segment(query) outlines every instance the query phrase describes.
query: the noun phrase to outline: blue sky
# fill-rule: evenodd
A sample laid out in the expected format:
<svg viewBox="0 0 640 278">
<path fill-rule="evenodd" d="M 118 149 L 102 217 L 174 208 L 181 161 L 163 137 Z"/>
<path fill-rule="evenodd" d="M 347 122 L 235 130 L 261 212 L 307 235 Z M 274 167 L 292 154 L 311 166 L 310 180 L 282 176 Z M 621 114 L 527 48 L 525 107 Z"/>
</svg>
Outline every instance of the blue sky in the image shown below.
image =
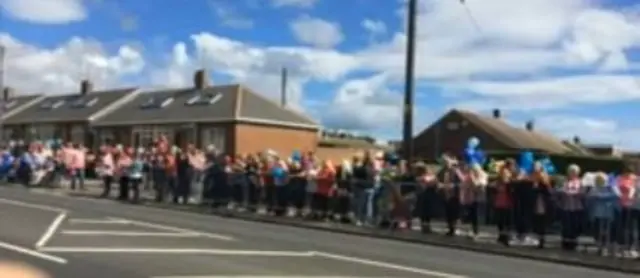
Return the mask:
<svg viewBox="0 0 640 278">
<path fill-rule="evenodd" d="M 290 71 L 290 105 L 312 115 L 329 127 L 347 129 L 387 138 L 400 138 L 403 65 L 405 0 L 378 1 L 298 0 L 161 0 L 154 1 L 94 0 L 1 0 L 0 42 L 8 47 L 7 83 L 19 91 L 57 93 L 76 89 L 79 78 L 91 78 L 100 88 L 138 84 L 145 87 L 188 86 L 194 69 L 204 67 L 211 71 L 213 83 L 241 82 L 270 97 L 278 98 L 279 69 L 285 65 Z M 421 0 L 419 21 L 416 105 L 416 130 L 423 128 L 448 109 L 455 107 L 486 113 L 493 108 L 500 108 L 512 123 L 520 125 L 533 118 L 537 128 L 564 138 L 579 135 L 585 142 L 618 144 L 626 148 L 640 148 L 640 127 L 634 117 L 640 96 L 639 61 L 640 31 L 639 8 L 631 1 L 595 0 L 467 0 L 465 7 L 456 0 Z"/>
</svg>

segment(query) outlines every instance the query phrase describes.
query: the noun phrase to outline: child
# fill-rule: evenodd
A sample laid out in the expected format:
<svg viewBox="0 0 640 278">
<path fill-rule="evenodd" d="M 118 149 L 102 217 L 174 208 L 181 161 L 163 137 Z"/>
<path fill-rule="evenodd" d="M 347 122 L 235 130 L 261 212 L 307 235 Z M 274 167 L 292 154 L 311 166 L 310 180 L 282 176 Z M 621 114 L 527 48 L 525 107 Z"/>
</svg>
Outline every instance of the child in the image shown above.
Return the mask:
<svg viewBox="0 0 640 278">
<path fill-rule="evenodd" d="M 611 233 L 613 225 L 618 198 L 613 189 L 607 185 L 608 178 L 605 173 L 596 173 L 594 181 L 594 187 L 587 196 L 590 220 L 593 225 L 593 235 L 600 255 L 606 256 L 610 253 L 611 243 Z"/>
</svg>

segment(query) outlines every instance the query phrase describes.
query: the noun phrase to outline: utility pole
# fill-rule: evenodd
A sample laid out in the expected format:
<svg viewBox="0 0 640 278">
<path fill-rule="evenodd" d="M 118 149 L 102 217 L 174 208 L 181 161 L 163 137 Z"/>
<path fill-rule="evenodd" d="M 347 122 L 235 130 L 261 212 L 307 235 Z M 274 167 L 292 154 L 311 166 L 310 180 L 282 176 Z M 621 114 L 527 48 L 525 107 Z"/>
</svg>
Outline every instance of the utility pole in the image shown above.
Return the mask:
<svg viewBox="0 0 640 278">
<path fill-rule="evenodd" d="M 5 66 L 6 54 L 6 50 L 5 46 L 0 44 L 0 89 L 4 94 L 5 86 Z M 3 95 L 0 101 L 0 142 L 4 142 L 4 117 L 6 108 L 5 104 L 4 95 Z"/>
<path fill-rule="evenodd" d="M 287 104 L 287 98 L 288 76 L 288 72 L 286 67 L 283 67 L 281 73 L 281 106 L 286 108 Z"/>
<path fill-rule="evenodd" d="M 405 90 L 403 110 L 403 155 L 406 160 L 411 163 L 414 159 L 413 129 L 414 91 L 415 48 L 417 5 L 418 0 L 409 0 L 407 14 L 407 36 L 405 70 Z"/>
</svg>

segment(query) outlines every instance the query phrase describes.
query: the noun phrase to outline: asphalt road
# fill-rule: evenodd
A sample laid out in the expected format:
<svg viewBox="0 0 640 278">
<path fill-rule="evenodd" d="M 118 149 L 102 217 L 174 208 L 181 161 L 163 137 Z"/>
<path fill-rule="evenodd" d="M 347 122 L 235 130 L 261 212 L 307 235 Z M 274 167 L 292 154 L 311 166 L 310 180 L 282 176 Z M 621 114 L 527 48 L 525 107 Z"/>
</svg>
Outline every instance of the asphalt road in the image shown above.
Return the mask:
<svg viewBox="0 0 640 278">
<path fill-rule="evenodd" d="M 484 278 L 543 277 L 618 278 L 635 276 L 553 264 L 419 245 L 259 223 L 247 222 L 210 216 L 121 204 L 112 201 L 76 198 L 32 193 L 23 189 L 0 187 L 0 259 L 27 263 L 46 271 L 53 277 L 93 277 L 97 278 L 130 277 L 280 277 L 393 277 Z"/>
</svg>

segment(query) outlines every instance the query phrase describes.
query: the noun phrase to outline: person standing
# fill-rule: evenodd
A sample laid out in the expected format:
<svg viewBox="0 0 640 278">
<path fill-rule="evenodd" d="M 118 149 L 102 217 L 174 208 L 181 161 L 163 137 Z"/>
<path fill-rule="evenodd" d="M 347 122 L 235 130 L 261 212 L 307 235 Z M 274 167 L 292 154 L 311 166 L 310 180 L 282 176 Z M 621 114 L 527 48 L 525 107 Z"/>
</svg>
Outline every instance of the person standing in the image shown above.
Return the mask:
<svg viewBox="0 0 640 278">
<path fill-rule="evenodd" d="M 584 188 L 580 176 L 580 168 L 576 164 L 572 164 L 568 168 L 567 174 L 568 178 L 561 188 L 562 229 L 561 235 L 562 237 L 562 249 L 569 251 L 576 251 L 578 244 L 578 239 L 582 232 L 584 219 L 584 204 L 583 206 Z"/>
<path fill-rule="evenodd" d="M 103 192 L 100 197 L 104 198 L 110 196 L 112 184 L 113 183 L 115 166 L 115 161 L 111 150 L 106 146 L 102 146 L 100 149 L 100 155 L 97 166 L 97 171 L 103 182 Z"/>
<path fill-rule="evenodd" d="M 144 156 L 144 149 L 139 147 L 135 152 L 132 162 L 128 170 L 129 182 L 129 190 L 131 190 L 133 194 L 131 202 L 138 203 L 140 199 L 140 188 L 142 184 L 144 175 L 144 164 L 145 164 L 143 156 Z"/>
<path fill-rule="evenodd" d="M 126 201 L 129 196 L 129 179 L 128 172 L 129 168 L 133 162 L 132 156 L 133 150 L 132 148 L 127 148 L 127 149 L 119 151 L 117 155 L 116 162 L 116 175 L 118 176 L 119 186 L 119 195 L 118 199 L 122 201 Z"/>
</svg>

